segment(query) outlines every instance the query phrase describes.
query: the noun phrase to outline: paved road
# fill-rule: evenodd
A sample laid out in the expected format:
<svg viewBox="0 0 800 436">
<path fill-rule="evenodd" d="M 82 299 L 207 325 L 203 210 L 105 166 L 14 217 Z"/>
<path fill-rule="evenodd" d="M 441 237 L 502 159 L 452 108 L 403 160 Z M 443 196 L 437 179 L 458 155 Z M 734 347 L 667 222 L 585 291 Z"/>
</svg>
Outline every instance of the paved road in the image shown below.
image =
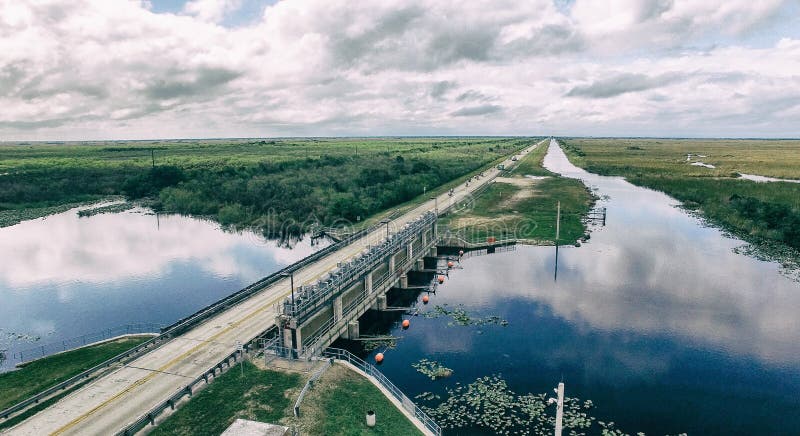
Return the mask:
<svg viewBox="0 0 800 436">
<path fill-rule="evenodd" d="M 235 350 L 236 340 L 248 341 L 275 323 L 278 305 L 290 292 L 288 279 L 283 279 L 248 299 L 124 366 L 92 382 L 62 399 L 55 404 L 4 433 L 27 435 L 61 434 L 100 435 L 113 434 L 169 397 Z M 385 228 L 379 228 L 357 241 L 294 273 L 296 285 L 311 283 L 341 262 L 353 257 L 365 249 L 367 244 L 375 245 L 385 238 Z M 485 171 L 485 176 L 466 187 L 462 184 L 456 188 L 452 199 L 446 193 L 438 197 L 438 206 L 443 209 L 450 201 L 457 202 L 499 173 L 495 167 Z M 434 201 L 430 200 L 390 222 L 390 228 L 399 228 L 426 212 L 434 209 Z M 545 141 L 526 148 L 526 153 Z M 506 160 L 504 165 L 509 166 L 513 162 Z"/>
</svg>

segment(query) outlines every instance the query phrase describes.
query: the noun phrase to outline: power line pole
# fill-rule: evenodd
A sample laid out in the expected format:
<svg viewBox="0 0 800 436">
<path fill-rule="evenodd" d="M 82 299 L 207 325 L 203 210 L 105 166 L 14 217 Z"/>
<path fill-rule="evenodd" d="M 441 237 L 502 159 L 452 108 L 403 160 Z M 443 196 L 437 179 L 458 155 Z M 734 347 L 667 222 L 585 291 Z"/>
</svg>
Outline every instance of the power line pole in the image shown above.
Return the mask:
<svg viewBox="0 0 800 436">
<path fill-rule="evenodd" d="M 560 201 L 558 201 L 557 204 L 557 213 L 556 232 L 556 239 L 557 243 L 560 238 Z"/>
<path fill-rule="evenodd" d="M 553 390 L 557 393 L 557 398 L 549 398 L 547 402 L 548 405 L 555 404 L 557 408 L 556 413 L 555 427 L 554 436 L 562 436 L 563 422 L 563 413 L 564 391 L 564 383 L 560 382 L 557 388 Z"/>
</svg>

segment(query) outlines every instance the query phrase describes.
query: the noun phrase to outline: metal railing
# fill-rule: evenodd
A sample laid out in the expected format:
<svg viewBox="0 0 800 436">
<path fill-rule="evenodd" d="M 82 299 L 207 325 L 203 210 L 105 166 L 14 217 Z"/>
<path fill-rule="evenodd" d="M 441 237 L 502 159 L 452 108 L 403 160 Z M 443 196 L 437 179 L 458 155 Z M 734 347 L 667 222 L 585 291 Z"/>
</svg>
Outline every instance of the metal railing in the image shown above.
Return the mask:
<svg viewBox="0 0 800 436">
<path fill-rule="evenodd" d="M 14 352 L 11 357 L 15 361 L 19 363 L 25 363 L 51 355 L 116 337 L 124 335 L 147 333 L 159 333 L 162 325 L 154 323 L 138 323 L 136 324 L 128 324 L 115 327 L 92 333 L 86 334 L 57 342 L 51 343 Z"/>
<path fill-rule="evenodd" d="M 331 360 L 330 363 L 324 365 L 312 375 L 306 383 L 298 396 L 293 408 L 293 413 L 295 417 L 300 417 L 300 405 L 308 391 L 313 385 L 324 373 L 330 366 Z"/>
<path fill-rule="evenodd" d="M 393 255 L 396 250 L 418 236 L 419 232 L 436 221 L 437 217 L 433 212 L 426 212 L 422 217 L 410 223 L 400 231 L 394 234 L 377 246 L 371 247 L 365 252 L 349 262 L 342 264 L 313 285 L 299 287 L 295 293 L 294 299 L 287 298 L 283 305 L 283 314 L 300 320 L 314 312 L 316 308 L 326 303 L 333 297 L 339 293 L 343 286 L 349 283 L 355 278 L 365 275 L 373 268 L 375 264 L 385 260 L 387 256 Z"/>
<path fill-rule="evenodd" d="M 324 357 L 345 361 L 354 366 L 373 378 L 379 383 L 396 399 L 401 403 L 403 407 L 416 418 L 431 432 L 436 435 L 441 435 L 442 431 L 440 426 L 422 410 L 374 366 L 368 363 L 349 352 L 345 350 L 336 348 L 328 348 L 322 353 Z"/>
</svg>

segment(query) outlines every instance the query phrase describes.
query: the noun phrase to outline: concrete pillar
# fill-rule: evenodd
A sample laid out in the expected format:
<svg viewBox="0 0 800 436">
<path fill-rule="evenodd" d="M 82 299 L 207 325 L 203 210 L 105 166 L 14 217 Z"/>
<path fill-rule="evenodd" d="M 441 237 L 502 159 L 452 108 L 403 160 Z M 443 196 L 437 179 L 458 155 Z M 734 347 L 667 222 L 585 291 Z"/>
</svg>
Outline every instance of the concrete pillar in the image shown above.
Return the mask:
<svg viewBox="0 0 800 436">
<path fill-rule="evenodd" d="M 303 348 L 302 342 L 301 331 L 299 328 L 295 330 L 295 334 L 296 338 L 295 337 L 296 342 L 295 351 L 296 349 L 299 354 L 302 350 Z"/>
<path fill-rule="evenodd" d="M 432 246 L 434 247 L 431 247 L 430 254 L 431 257 L 437 257 L 438 255 L 438 251 L 436 246 Z"/>
<path fill-rule="evenodd" d="M 367 295 L 371 294 L 373 291 L 373 287 L 372 272 L 371 272 L 365 276 L 365 291 Z"/>
<path fill-rule="evenodd" d="M 292 332 L 292 328 L 285 328 L 283 331 L 283 345 L 284 347 L 289 349 L 293 348 Z"/>
<path fill-rule="evenodd" d="M 408 245 L 407 248 L 407 256 L 409 259 L 413 259 L 413 243 L 416 241 L 412 240 Z"/>
<path fill-rule="evenodd" d="M 348 323 L 347 333 L 348 339 L 353 340 L 355 340 L 359 338 L 359 324 L 358 320 L 355 320 Z"/>
<path fill-rule="evenodd" d="M 395 270 L 395 254 L 391 254 L 389 258 L 389 262 L 388 269 L 389 273 L 393 273 Z"/>
<path fill-rule="evenodd" d="M 343 311 L 342 296 L 340 295 L 335 298 L 333 302 L 334 322 L 335 323 L 339 322 L 342 318 L 343 314 Z"/>
<path fill-rule="evenodd" d="M 416 270 L 419 271 L 423 270 L 424 268 L 424 258 L 418 258 L 416 262 Z"/>
<path fill-rule="evenodd" d="M 408 277 L 406 274 L 402 274 L 400 277 L 400 283 L 399 287 L 402 288 L 407 288 L 408 286 Z"/>
<path fill-rule="evenodd" d="M 386 310 L 387 308 L 387 298 L 385 294 L 378 296 L 376 301 L 377 303 L 377 310 Z"/>
</svg>

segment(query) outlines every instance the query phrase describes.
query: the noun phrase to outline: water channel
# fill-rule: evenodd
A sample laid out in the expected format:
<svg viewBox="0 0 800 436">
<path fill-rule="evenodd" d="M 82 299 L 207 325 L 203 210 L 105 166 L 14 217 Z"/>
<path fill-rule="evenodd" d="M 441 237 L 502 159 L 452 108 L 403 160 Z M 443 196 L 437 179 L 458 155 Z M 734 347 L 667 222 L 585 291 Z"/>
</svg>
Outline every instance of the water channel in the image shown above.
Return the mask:
<svg viewBox="0 0 800 436">
<path fill-rule="evenodd" d="M 327 245 L 324 241 L 311 245 L 309 238 L 284 244 L 265 239 L 251 232 L 226 232 L 213 222 L 177 215 L 157 215 L 138 207 L 127 212 L 78 217 L 77 209 L 0 229 L 0 349 L 6 349 L 7 358 L 0 370 L 12 368 L 20 352 L 36 353 L 42 345 L 49 352 L 62 341 L 130 324 L 146 323 L 168 325 Z"/>
<path fill-rule="evenodd" d="M 594 230 L 590 241 L 580 247 L 561 247 L 558 254 L 558 272 L 555 276 L 556 248 L 519 246 L 514 251 L 464 259 L 425 305 L 417 298 L 421 316 L 402 316 L 412 321 L 409 329 L 392 328 L 389 332 L 399 338 L 395 349 L 382 348 L 365 354 L 370 361 L 379 350 L 386 354 L 381 370 L 411 397 L 427 391 L 446 398 L 445 388 L 468 384 L 483 376 L 500 375 L 516 393 L 551 393 L 558 381 L 565 381 L 567 396 L 595 402 L 590 414 L 628 433 L 710 435 L 800 435 L 800 285 L 780 274 L 778 264 L 756 260 L 733 252 L 742 242 L 728 237 L 680 209 L 677 201 L 661 193 L 633 186 L 621 178 L 596 176 L 572 165 L 558 147 L 552 145 L 543 163 L 552 171 L 577 179 L 595 189 L 607 211 L 607 225 Z M 458 325 L 449 317 L 428 318 L 423 315 L 446 303 L 450 309 L 460 306 L 473 317 L 500 316 L 508 325 Z M 432 381 L 411 366 L 421 358 L 437 361 L 454 371 L 451 376 Z M 492 434 L 484 428 L 462 428 L 445 434 Z M 587 434 L 600 434 L 596 427 Z"/>
<path fill-rule="evenodd" d="M 519 246 L 514 251 L 464 259 L 426 304 L 416 300 L 422 316 L 411 317 L 411 328 L 383 330 L 401 338 L 394 349 L 366 352 L 369 359 L 378 351 L 387 354 L 381 370 L 411 397 L 428 391 L 445 397 L 445 389 L 474 382 L 479 377 L 498 374 L 515 393 L 549 393 L 563 379 L 568 396 L 595 402 L 590 414 L 630 433 L 710 435 L 800 434 L 800 285 L 780 274 L 778 264 L 756 260 L 732 251 L 743 242 L 730 238 L 680 209 L 677 202 L 664 194 L 634 186 L 619 178 L 596 176 L 571 165 L 559 148 L 551 146 L 544 163 L 548 169 L 583 181 L 596 190 L 608 212 L 606 226 L 596 228 L 589 242 L 580 247 L 560 247 L 556 277 L 556 248 Z M 231 233 L 210 222 L 176 215 L 158 216 L 142 209 L 79 218 L 74 210 L 0 229 L 0 340 L 9 353 L 128 323 L 168 324 L 322 247 L 300 239 L 291 249 L 248 232 Z M 473 317 L 498 316 L 509 324 L 459 325 L 447 316 L 428 318 L 423 315 L 444 304 L 462 308 Z M 424 357 L 454 370 L 452 376 L 432 381 L 411 366 Z M 457 429 L 449 434 L 491 434 L 483 428 Z"/>
</svg>

